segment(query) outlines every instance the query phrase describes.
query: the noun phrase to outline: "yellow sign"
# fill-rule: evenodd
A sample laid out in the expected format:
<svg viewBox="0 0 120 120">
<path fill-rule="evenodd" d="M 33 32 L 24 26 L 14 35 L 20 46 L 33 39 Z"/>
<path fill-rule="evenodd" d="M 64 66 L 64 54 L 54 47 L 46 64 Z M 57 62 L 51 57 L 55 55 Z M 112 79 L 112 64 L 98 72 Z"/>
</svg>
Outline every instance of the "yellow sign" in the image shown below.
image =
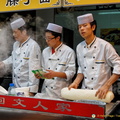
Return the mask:
<svg viewBox="0 0 120 120">
<path fill-rule="evenodd" d="M 120 0 L 0 0 L 0 12 L 10 11 L 23 10 L 31 10 L 36 9 L 49 8 L 53 8 L 70 6 L 74 6 L 87 5 L 91 5 L 106 4 L 115 4 L 120 3 Z"/>
<path fill-rule="evenodd" d="M 0 0 L 0 12 L 19 10 L 35 9 L 48 8 L 52 8 L 61 7 L 61 0 Z"/>
<path fill-rule="evenodd" d="M 63 6 L 76 6 L 80 5 L 78 6 L 83 5 L 93 5 L 106 4 L 115 4 L 120 3 L 120 0 L 64 0 L 63 2 Z"/>
</svg>

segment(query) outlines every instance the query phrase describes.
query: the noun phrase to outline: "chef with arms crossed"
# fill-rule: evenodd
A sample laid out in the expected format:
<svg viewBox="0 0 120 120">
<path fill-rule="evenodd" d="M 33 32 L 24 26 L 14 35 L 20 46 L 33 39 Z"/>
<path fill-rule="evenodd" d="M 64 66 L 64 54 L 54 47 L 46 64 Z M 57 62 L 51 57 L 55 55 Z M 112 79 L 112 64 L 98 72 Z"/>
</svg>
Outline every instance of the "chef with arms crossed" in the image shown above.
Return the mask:
<svg viewBox="0 0 120 120">
<path fill-rule="evenodd" d="M 64 44 L 61 40 L 62 30 L 62 26 L 53 23 L 49 23 L 45 31 L 45 37 L 48 47 L 43 50 L 42 55 L 42 65 L 43 69 L 47 71 L 48 72 L 44 74 L 45 79 L 46 78 L 43 84 L 42 91 L 40 92 L 46 96 L 52 98 L 61 98 L 60 92 L 61 94 L 61 89 L 65 87 L 68 87 L 72 81 L 72 79 L 75 73 L 75 54 L 73 50 L 68 46 Z M 37 78 L 41 78 L 39 74 L 35 74 L 35 75 Z"/>
<path fill-rule="evenodd" d="M 80 43 L 79 43 L 76 50 L 77 54 L 77 59 L 79 68 L 78 69 L 78 73 L 76 78 L 73 82 L 69 87 L 69 89 L 73 88 L 77 88 L 80 83 L 82 82 L 82 89 L 98 90 L 97 91 L 95 95 L 99 97 L 97 98 L 104 99 L 108 91 L 108 90 L 112 90 L 112 84 L 119 78 L 120 74 L 120 58 L 111 44 L 104 40 L 96 36 L 96 28 L 97 26 L 92 14 L 90 13 L 87 14 L 78 16 L 77 18 L 78 24 L 78 29 L 80 34 L 84 39 L 85 40 Z M 111 71 L 111 68 L 113 68 L 113 71 Z"/>
</svg>

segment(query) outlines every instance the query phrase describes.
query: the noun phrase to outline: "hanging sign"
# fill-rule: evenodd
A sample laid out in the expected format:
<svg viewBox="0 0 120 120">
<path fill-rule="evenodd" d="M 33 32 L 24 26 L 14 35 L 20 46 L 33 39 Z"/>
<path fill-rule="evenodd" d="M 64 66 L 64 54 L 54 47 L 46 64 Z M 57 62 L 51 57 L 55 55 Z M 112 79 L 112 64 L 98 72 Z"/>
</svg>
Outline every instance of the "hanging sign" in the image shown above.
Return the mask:
<svg viewBox="0 0 120 120">
<path fill-rule="evenodd" d="M 85 5 L 93 5 L 106 4 L 115 4 L 120 3 L 120 0 L 63 0 L 63 7 L 68 6 L 78 6 L 82 5 L 80 6 Z"/>
<path fill-rule="evenodd" d="M 61 0 L 0 0 L 0 12 L 9 11 L 23 10 L 27 10 L 32 9 L 30 10 L 35 9 L 48 8 L 52 8 L 61 7 Z"/>
</svg>

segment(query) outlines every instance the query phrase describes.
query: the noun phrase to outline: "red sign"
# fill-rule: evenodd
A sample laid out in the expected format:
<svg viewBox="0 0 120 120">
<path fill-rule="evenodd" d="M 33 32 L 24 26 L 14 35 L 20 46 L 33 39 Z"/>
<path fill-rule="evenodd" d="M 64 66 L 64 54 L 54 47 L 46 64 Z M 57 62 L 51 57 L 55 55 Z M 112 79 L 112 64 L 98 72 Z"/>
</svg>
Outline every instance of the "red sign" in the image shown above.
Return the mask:
<svg viewBox="0 0 120 120">
<path fill-rule="evenodd" d="M 17 97 L 0 95 L 0 107 L 5 107 L 21 109 L 37 111 L 48 112 L 62 114 L 77 116 L 92 118 L 95 118 L 104 119 L 104 116 L 105 110 L 103 105 L 99 105 L 84 103 L 75 102 L 67 101 L 57 100 L 43 99 L 22 97 Z"/>
</svg>

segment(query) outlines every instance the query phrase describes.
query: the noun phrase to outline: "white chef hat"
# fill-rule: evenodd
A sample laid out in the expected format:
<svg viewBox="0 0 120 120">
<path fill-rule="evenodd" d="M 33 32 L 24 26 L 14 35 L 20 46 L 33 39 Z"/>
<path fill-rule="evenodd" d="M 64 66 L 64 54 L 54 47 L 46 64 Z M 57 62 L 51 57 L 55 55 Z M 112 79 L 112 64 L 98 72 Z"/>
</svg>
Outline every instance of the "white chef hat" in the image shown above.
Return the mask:
<svg viewBox="0 0 120 120">
<path fill-rule="evenodd" d="M 18 29 L 19 28 L 23 26 L 24 24 L 25 26 L 25 20 L 24 22 L 23 18 L 20 18 L 16 20 L 11 23 L 11 26 L 12 30 Z"/>
<path fill-rule="evenodd" d="M 86 23 L 89 23 L 94 21 L 93 16 L 91 13 L 87 13 L 89 14 L 82 15 L 77 17 L 78 25 Z"/>
<path fill-rule="evenodd" d="M 62 33 L 62 26 L 51 23 L 49 23 L 46 29 L 54 32 L 61 33 Z"/>
</svg>

